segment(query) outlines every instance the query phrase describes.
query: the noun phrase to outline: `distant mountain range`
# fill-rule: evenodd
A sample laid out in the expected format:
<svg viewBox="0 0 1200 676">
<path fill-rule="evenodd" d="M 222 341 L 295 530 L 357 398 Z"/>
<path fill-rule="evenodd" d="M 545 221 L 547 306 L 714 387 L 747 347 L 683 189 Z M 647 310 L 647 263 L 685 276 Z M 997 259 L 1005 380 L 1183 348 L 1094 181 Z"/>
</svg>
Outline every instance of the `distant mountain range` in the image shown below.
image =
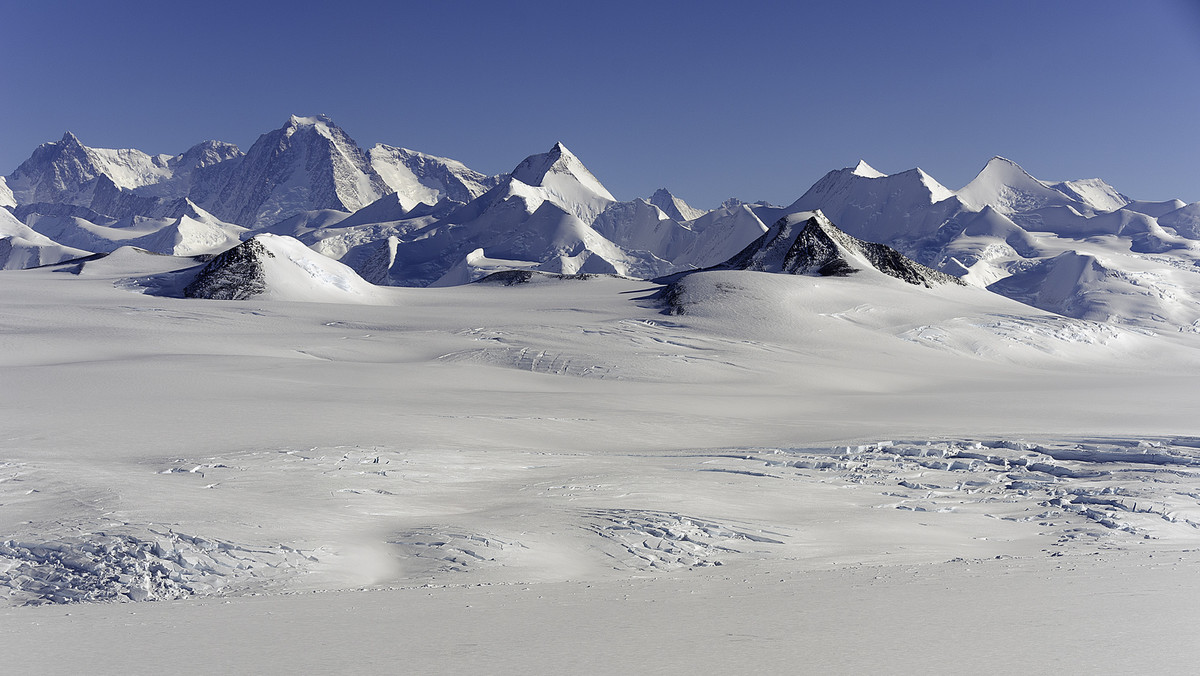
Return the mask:
<svg viewBox="0 0 1200 676">
<path fill-rule="evenodd" d="M 508 173 L 490 177 L 453 160 L 380 143 L 366 151 L 327 117 L 292 117 L 280 128 L 262 135 L 245 154 L 232 144 L 208 140 L 174 156 L 87 147 L 68 131 L 59 141 L 43 144 L 0 184 L 0 268 L 17 270 L 132 246 L 175 257 L 219 254 L 262 233 L 290 237 L 374 285 L 419 286 L 464 284 L 502 270 L 612 274 L 650 279 L 691 270 L 758 262 L 779 254 L 780 272 L 822 274 L 867 263 L 892 276 L 942 280 L 943 274 L 1059 314 L 1157 330 L 1200 331 L 1200 203 L 1137 201 L 1097 178 L 1054 182 L 1035 179 L 1010 160 L 994 157 L 971 183 L 952 191 L 919 168 L 887 176 L 865 164 L 829 172 L 787 207 L 730 199 L 713 211 L 697 210 L 662 188 L 646 199 L 620 201 L 561 143 L 522 160 Z M 798 239 L 833 258 L 782 265 Z M 782 249 L 755 257 L 744 252 L 756 242 Z M 278 240 L 259 248 L 295 250 Z"/>
</svg>

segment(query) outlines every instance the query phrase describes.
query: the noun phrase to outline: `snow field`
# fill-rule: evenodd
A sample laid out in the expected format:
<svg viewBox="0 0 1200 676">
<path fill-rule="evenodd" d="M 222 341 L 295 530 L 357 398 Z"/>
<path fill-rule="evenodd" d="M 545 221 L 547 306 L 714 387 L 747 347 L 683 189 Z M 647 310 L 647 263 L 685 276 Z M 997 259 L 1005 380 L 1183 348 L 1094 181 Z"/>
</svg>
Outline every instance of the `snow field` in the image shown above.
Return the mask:
<svg viewBox="0 0 1200 676">
<path fill-rule="evenodd" d="M 395 671 L 398 655 L 413 669 L 549 670 L 692 672 L 697 662 L 720 669 L 929 672 L 951 663 L 956 670 L 1135 669 L 1185 673 L 1196 657 L 1188 631 L 1196 614 L 1197 434 L 1187 414 L 1197 406 L 1195 334 L 1135 332 L 1052 316 L 966 287 L 923 289 L 884 276 L 830 279 L 726 271 L 693 275 L 681 297 L 685 312 L 669 315 L 656 284 L 607 277 L 429 289 L 381 289 L 381 304 L 201 301 L 137 293 L 141 253 L 129 253 L 63 270 L 0 272 L 0 542 L 4 542 L 0 631 L 6 645 L 22 645 L 9 668 L 144 673 L 169 663 L 181 672 L 315 670 Z M 923 326 L 965 338 L 934 346 L 909 334 Z"/>
</svg>

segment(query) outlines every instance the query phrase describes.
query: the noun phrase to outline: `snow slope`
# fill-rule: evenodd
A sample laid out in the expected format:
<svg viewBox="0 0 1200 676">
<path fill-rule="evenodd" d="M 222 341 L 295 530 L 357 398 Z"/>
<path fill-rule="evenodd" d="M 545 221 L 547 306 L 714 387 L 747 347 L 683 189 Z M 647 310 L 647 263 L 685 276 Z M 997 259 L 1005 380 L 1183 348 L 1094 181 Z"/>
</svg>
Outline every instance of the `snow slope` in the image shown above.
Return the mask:
<svg viewBox="0 0 1200 676">
<path fill-rule="evenodd" d="M 659 188 L 647 201 L 660 209 L 669 217 L 677 221 L 691 221 L 703 216 L 706 211 L 692 207 L 681 199 L 673 195 L 665 188 Z"/>
<path fill-rule="evenodd" d="M 373 285 L 369 284 L 348 267 L 314 252 L 292 237 L 267 234 L 260 234 L 217 256 L 205 265 L 182 292 L 188 298 L 223 300 L 243 300 L 260 297 L 275 300 L 347 303 L 364 303 L 381 302 L 381 297 Z"/>
<path fill-rule="evenodd" d="M 616 200 L 592 173 L 559 141 L 548 152 L 529 156 L 518 165 L 510 174 L 513 179 L 543 190 L 551 201 L 570 211 L 588 226 L 603 209 Z"/>
<path fill-rule="evenodd" d="M 406 149 L 377 144 L 368 153 L 371 167 L 378 173 L 390 190 L 396 193 L 409 210 L 419 201 L 432 205 L 444 198 L 465 203 L 483 194 L 499 182 L 499 177 L 485 175 L 470 169 L 460 162 L 450 159 L 426 154 Z"/>
<path fill-rule="evenodd" d="M 0 269 L 13 270 L 47 265 L 82 256 L 86 256 L 89 252 L 62 245 L 35 231 L 19 221 L 6 209 L 0 208 Z"/>
<path fill-rule="evenodd" d="M 858 166 L 829 172 L 785 210 L 785 214 L 819 209 L 849 234 L 868 241 L 885 243 L 900 239 L 916 239 L 931 234 L 963 206 L 955 195 L 919 168 L 889 176 L 876 171 L 863 161 Z"/>
<path fill-rule="evenodd" d="M 827 277 L 726 270 L 688 274 L 680 297 L 688 311 L 669 316 L 654 283 L 605 276 L 524 283 L 376 289 L 381 304 L 292 302 L 261 295 L 237 302 L 133 293 L 152 259 L 158 274 L 186 275 L 195 262 L 124 249 L 103 260 L 56 268 L 0 272 L 0 381 L 0 588 L 9 607 L 0 611 L 9 669 L 61 672 L 394 671 L 397 659 L 418 670 L 554 671 L 694 673 L 698 662 L 723 671 L 925 672 L 947 663 L 968 671 L 1079 669 L 1186 673 L 1193 665 L 1200 480 L 1196 335 L 1135 332 L 1040 311 L 978 288 L 949 284 L 926 288 L 875 274 Z M 258 236 L 265 265 L 307 276 L 308 249 L 282 237 Z M 563 211 L 557 222 L 578 229 L 579 220 Z"/>
</svg>

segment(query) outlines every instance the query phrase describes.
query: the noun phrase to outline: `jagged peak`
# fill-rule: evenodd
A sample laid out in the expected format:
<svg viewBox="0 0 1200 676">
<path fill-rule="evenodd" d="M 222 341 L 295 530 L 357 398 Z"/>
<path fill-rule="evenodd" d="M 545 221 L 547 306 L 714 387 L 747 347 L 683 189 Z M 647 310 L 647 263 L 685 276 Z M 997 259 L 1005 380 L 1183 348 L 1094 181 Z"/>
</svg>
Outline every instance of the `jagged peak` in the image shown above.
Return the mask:
<svg viewBox="0 0 1200 676">
<path fill-rule="evenodd" d="M 299 116 L 292 114 L 289 118 L 288 122 L 283 126 L 288 127 L 298 127 L 322 125 L 337 126 L 329 116 L 322 114 L 311 116 Z"/>
<path fill-rule="evenodd" d="M 75 135 L 70 131 L 65 131 L 61 139 L 58 143 L 64 147 L 68 147 L 72 146 L 83 147 L 83 145 Z"/>
</svg>

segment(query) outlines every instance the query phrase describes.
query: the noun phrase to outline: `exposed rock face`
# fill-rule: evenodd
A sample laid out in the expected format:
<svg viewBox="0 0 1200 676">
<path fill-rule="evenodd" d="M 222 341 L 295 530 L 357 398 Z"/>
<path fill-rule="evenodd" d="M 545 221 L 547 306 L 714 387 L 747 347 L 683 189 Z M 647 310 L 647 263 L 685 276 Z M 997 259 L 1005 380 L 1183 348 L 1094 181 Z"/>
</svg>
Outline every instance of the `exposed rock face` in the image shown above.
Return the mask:
<svg viewBox="0 0 1200 676">
<path fill-rule="evenodd" d="M 716 268 L 752 270 L 788 274 L 804 274 L 824 276 L 848 276 L 867 266 L 911 284 L 929 287 L 947 283 L 965 285 L 961 280 L 915 262 L 889 246 L 860 240 L 843 232 L 818 211 L 793 214 L 780 219 L 762 236 L 728 261 Z"/>
<path fill-rule="evenodd" d="M 220 300 L 243 300 L 262 293 L 266 291 L 266 279 L 262 261 L 266 258 L 273 258 L 274 254 L 269 251 L 258 241 L 251 239 L 213 258 L 184 290 L 184 297 Z"/>
</svg>

